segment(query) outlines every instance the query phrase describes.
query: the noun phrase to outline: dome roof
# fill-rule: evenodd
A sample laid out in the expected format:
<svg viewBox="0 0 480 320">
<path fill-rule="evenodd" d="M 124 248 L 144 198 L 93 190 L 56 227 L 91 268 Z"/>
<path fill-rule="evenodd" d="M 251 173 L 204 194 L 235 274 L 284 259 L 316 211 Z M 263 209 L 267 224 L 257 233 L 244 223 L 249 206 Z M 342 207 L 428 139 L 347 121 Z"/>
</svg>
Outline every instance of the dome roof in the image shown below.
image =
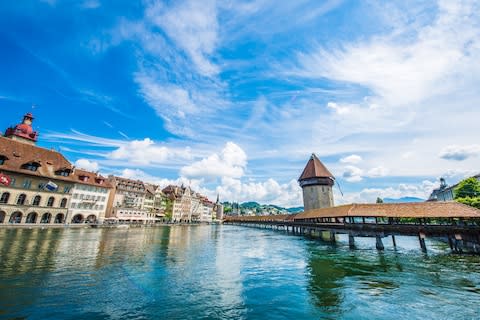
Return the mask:
<svg viewBox="0 0 480 320">
<path fill-rule="evenodd" d="M 38 132 L 34 131 L 31 125 L 32 121 L 34 118 L 31 113 L 26 113 L 23 118 L 23 122 L 7 129 L 4 136 L 12 138 L 16 137 L 28 142 L 37 142 Z"/>
<path fill-rule="evenodd" d="M 15 128 L 16 130 L 20 131 L 25 134 L 29 134 L 33 133 L 33 130 L 31 126 L 23 123 L 16 125 Z"/>
</svg>

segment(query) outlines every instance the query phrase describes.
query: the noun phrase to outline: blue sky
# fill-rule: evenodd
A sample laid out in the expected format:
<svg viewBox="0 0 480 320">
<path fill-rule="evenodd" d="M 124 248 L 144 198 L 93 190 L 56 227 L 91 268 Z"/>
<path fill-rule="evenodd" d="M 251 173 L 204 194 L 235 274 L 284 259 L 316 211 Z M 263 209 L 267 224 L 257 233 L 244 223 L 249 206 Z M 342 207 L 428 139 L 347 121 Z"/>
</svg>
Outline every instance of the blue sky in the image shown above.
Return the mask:
<svg viewBox="0 0 480 320">
<path fill-rule="evenodd" d="M 0 5 L 0 124 L 2 129 L 17 122 L 34 105 L 34 128 L 41 132 L 39 145 L 58 149 L 79 167 L 162 184 L 185 183 L 213 198 L 219 193 L 223 200 L 238 201 L 250 200 L 287 206 L 301 205 L 301 193 L 296 181 L 311 153 L 315 152 L 335 176 L 343 191 L 343 196 L 335 189 L 336 203 L 375 201 L 376 197 L 427 196 L 441 175 L 453 184 L 463 177 L 480 172 L 479 118 L 480 36 L 480 1 L 349 1 L 345 0 L 297 1 L 252 0 L 248 1 L 155 1 L 46 0 L 42 1 L 3 1 Z"/>
</svg>

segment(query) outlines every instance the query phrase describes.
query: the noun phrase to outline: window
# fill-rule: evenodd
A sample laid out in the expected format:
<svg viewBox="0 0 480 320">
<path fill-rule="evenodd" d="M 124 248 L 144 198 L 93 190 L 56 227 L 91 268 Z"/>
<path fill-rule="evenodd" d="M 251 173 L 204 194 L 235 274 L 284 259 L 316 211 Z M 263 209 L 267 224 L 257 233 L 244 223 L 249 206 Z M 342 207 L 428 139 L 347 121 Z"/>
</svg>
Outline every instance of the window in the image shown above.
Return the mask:
<svg viewBox="0 0 480 320">
<path fill-rule="evenodd" d="M 55 201 L 54 197 L 50 197 L 47 202 L 47 206 L 49 207 L 53 207 Z"/>
<path fill-rule="evenodd" d="M 24 205 L 24 204 L 26 200 L 26 194 L 20 194 L 17 199 L 17 205 Z"/>
<path fill-rule="evenodd" d="M 69 193 L 71 189 L 71 187 L 69 186 L 65 186 L 64 189 L 64 193 Z"/>
<path fill-rule="evenodd" d="M 76 203 L 71 203 L 71 208 L 74 208 L 72 209 L 76 208 Z"/>
<path fill-rule="evenodd" d="M 79 198 L 82 199 L 84 199 L 84 195 L 82 194 L 80 194 Z"/>
<path fill-rule="evenodd" d="M 6 192 L 5 192 L 1 195 L 0 199 L 0 203 L 5 204 L 7 204 L 10 196 L 10 193 Z"/>
<path fill-rule="evenodd" d="M 14 177 L 11 177 L 11 181 L 10 186 L 13 187 L 15 186 L 16 180 Z"/>
<path fill-rule="evenodd" d="M 34 206 L 39 206 L 40 204 L 41 198 L 42 197 L 38 195 L 36 196 L 35 196 L 33 201 L 32 204 Z"/>
<path fill-rule="evenodd" d="M 8 158 L 4 156 L 0 156 L 0 165 L 3 165 Z"/>
<path fill-rule="evenodd" d="M 70 175 L 71 171 L 70 169 L 63 169 L 56 171 L 55 174 L 61 176 L 68 177 Z"/>
<path fill-rule="evenodd" d="M 25 179 L 22 186 L 25 189 L 30 189 L 32 181 L 28 179 Z"/>
<path fill-rule="evenodd" d="M 63 198 L 61 201 L 60 207 L 63 208 L 65 208 L 67 204 L 67 198 Z"/>
<path fill-rule="evenodd" d="M 76 193 L 73 194 L 73 199 L 77 199 L 78 198 L 78 194 Z"/>
<path fill-rule="evenodd" d="M 24 164 L 20 167 L 23 169 L 33 171 L 37 171 L 38 167 L 40 167 L 40 164 L 36 162 L 31 162 Z"/>
</svg>

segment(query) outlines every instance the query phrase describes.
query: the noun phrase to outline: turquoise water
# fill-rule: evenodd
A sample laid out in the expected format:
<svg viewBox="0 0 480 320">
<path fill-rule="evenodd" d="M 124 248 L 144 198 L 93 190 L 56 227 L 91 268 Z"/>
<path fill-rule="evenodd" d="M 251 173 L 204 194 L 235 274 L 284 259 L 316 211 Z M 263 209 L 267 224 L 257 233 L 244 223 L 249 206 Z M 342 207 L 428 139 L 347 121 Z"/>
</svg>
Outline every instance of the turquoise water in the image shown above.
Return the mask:
<svg viewBox="0 0 480 320">
<path fill-rule="evenodd" d="M 22 318 L 35 319 L 451 319 L 478 319 L 480 315 L 480 256 L 452 255 L 443 243 L 429 241 L 427 254 L 422 253 L 415 238 L 398 238 L 396 251 L 385 238 L 385 252 L 375 251 L 375 239 L 356 239 L 357 250 L 349 250 L 348 239 L 340 237 L 335 245 L 269 230 L 227 226 L 174 226 L 170 227 L 119 229 L 0 229 L 0 319 Z"/>
</svg>

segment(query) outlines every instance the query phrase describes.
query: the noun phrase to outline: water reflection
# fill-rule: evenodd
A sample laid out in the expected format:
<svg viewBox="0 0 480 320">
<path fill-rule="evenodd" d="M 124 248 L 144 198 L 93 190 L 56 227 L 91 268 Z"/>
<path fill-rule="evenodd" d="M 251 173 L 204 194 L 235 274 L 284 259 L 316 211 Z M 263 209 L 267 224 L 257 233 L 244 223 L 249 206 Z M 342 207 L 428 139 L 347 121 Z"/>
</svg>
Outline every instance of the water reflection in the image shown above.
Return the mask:
<svg viewBox="0 0 480 320">
<path fill-rule="evenodd" d="M 455 314 L 458 318 L 476 318 L 480 301 L 480 257 L 452 255 L 440 246 L 426 255 L 420 252 L 417 241 L 400 239 L 398 249 L 387 246 L 385 252 L 378 252 L 372 239 L 358 239 L 357 250 L 349 250 L 348 241 L 330 245 L 320 241 L 264 230 L 227 226 L 173 226 L 171 227 L 116 229 L 0 229 L 0 318 L 56 319 L 61 318 L 116 319 L 307 319 L 318 318 L 341 319 L 365 319 L 432 318 Z"/>
</svg>

